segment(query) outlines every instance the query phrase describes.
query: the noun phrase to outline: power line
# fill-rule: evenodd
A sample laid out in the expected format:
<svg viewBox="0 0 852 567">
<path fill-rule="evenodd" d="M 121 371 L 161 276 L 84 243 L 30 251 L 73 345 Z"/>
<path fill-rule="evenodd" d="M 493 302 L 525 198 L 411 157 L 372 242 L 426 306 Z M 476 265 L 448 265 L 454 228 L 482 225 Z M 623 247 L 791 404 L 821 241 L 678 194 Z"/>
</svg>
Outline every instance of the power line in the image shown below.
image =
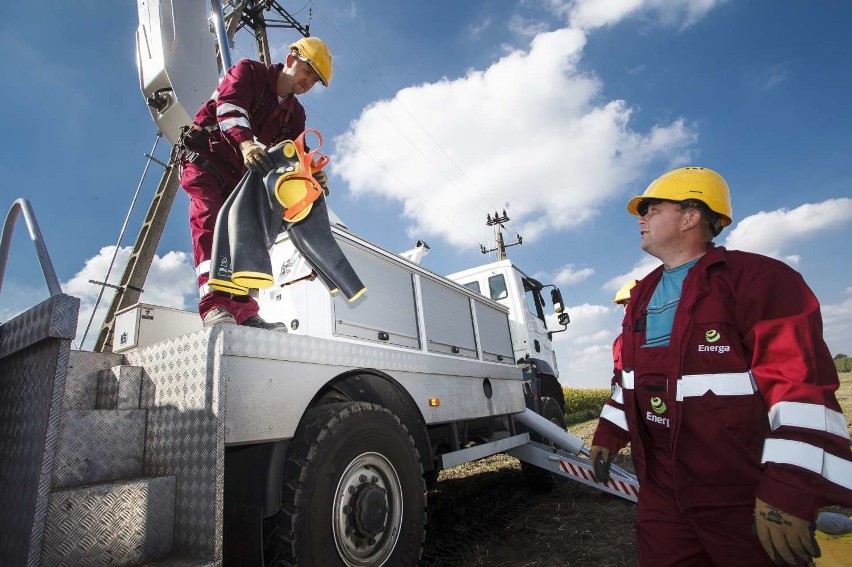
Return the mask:
<svg viewBox="0 0 852 567">
<path fill-rule="evenodd" d="M 400 99 L 396 97 L 393 101 L 400 106 L 429 139 L 444 155 L 453 166 L 487 204 L 489 208 L 484 211 L 475 204 L 465 191 L 460 192 L 476 207 L 482 212 L 488 213 L 489 211 L 498 209 L 471 178 L 464 171 L 453 158 L 451 154 L 447 152 Z M 369 69 L 374 68 L 348 41 L 345 37 L 321 10 L 317 10 L 317 14 L 332 30 L 345 45 L 361 62 L 363 67 Z M 454 179 L 447 175 L 445 171 L 432 162 L 419 147 L 404 134 L 377 106 L 378 111 L 387 122 L 397 130 L 410 145 L 418 151 L 430 165 L 438 171 L 451 183 L 455 186 L 461 188 Z M 531 244 L 527 243 L 523 246 L 527 254 L 551 273 L 556 271 L 538 252 Z M 353 80 L 343 70 L 341 74 L 345 76 L 349 82 L 364 98 L 368 98 Z M 378 74 L 372 72 L 373 78 L 387 91 L 393 91 Z M 506 223 L 506 225 L 514 230 L 513 225 Z"/>
</svg>

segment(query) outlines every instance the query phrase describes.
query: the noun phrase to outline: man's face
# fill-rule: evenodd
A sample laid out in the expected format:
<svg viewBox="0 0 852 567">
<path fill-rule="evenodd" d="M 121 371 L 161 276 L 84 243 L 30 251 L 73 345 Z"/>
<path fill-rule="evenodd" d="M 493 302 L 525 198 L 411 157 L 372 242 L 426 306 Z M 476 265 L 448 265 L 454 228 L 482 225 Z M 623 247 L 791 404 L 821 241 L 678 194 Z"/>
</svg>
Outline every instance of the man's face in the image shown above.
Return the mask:
<svg viewBox="0 0 852 567">
<path fill-rule="evenodd" d="M 640 203 L 639 210 L 641 215 L 638 221 L 640 232 L 642 249 L 655 257 L 664 252 L 677 247 L 682 234 L 681 230 L 684 218 L 684 212 L 679 203 L 650 199 L 645 202 Z"/>
<path fill-rule="evenodd" d="M 284 72 L 290 77 L 290 81 L 293 94 L 300 95 L 309 91 L 316 83 L 320 82 L 320 77 L 313 69 L 310 64 L 292 54 L 288 55 L 288 65 Z"/>
</svg>

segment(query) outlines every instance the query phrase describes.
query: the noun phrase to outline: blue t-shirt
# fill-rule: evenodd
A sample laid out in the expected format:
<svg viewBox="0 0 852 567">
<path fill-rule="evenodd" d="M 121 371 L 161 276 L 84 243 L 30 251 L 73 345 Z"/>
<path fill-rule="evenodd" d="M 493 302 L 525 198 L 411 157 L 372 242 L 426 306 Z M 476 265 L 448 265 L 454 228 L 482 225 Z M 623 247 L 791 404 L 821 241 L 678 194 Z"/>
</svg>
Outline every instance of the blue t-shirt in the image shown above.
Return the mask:
<svg viewBox="0 0 852 567">
<path fill-rule="evenodd" d="M 662 276 L 649 302 L 646 317 L 646 335 L 644 347 L 657 347 L 669 345 L 674 316 L 679 302 L 684 280 L 689 270 L 699 260 L 697 258 L 680 266 L 664 271 Z"/>
</svg>

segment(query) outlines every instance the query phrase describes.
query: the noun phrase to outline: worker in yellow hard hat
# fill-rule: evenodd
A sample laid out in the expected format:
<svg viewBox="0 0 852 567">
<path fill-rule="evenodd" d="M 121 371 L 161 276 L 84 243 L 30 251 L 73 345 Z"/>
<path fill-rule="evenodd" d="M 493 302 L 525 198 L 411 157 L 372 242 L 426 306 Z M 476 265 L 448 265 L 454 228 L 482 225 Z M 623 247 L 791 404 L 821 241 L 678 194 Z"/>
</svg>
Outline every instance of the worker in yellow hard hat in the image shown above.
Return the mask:
<svg viewBox="0 0 852 567">
<path fill-rule="evenodd" d="M 637 280 L 631 280 L 625 284 L 619 289 L 614 298 L 613 303 L 620 305 L 622 305 L 626 307 L 630 300 L 630 292 L 637 282 Z"/>
<path fill-rule="evenodd" d="M 610 456 L 628 444 L 641 487 L 636 525 L 638 558 L 641 566 L 733 565 L 757 567 L 810 565 L 820 554 L 813 524 L 820 506 L 852 507 L 852 459 L 845 418 L 834 393 L 839 385 L 836 368 L 824 340 L 819 302 L 800 274 L 776 259 L 713 245 L 713 240 L 733 219 L 728 182 L 717 172 L 703 167 L 683 167 L 665 173 L 627 203 L 627 209 L 637 220 L 642 249 L 662 263 L 633 287 L 622 324 L 612 396 L 604 408 L 592 441 L 596 475 L 604 480 Z"/>
<path fill-rule="evenodd" d="M 229 69 L 210 99 L 201 106 L 192 123 L 185 130 L 178 145 L 182 186 L 190 198 L 190 225 L 200 298 L 199 312 L 206 326 L 218 323 L 232 323 L 272 330 L 286 331 L 285 324 L 264 321 L 258 314 L 258 304 L 244 289 L 236 285 L 226 290 L 209 288 L 208 281 L 229 281 L 231 266 L 215 266 L 216 277 L 210 277 L 213 236 L 218 213 L 247 170 L 265 173 L 273 166 L 266 149 L 288 139 L 294 140 L 305 131 L 306 119 L 305 109 L 296 97 L 308 93 L 318 82 L 327 87 L 332 80 L 333 66 L 331 52 L 323 41 L 315 37 L 304 37 L 292 43 L 283 63 L 270 65 L 244 58 Z M 327 175 L 320 170 L 313 176 L 327 194 Z"/>
</svg>

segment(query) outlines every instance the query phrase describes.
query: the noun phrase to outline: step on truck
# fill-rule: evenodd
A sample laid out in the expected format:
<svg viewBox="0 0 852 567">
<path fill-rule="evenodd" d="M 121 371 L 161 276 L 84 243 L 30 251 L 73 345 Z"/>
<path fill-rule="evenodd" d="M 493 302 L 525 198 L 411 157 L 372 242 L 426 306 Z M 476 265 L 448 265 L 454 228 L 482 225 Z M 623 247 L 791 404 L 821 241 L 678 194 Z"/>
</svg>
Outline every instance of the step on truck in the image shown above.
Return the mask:
<svg viewBox="0 0 852 567">
<path fill-rule="evenodd" d="M 562 311 L 562 296 L 555 287 L 545 308 L 545 286 L 523 273 L 505 256 L 498 224 L 499 261 L 443 278 L 419 265 L 425 244 L 399 255 L 363 239 L 336 219 L 329 229 L 368 290 L 354 303 L 328 291 L 283 232 L 270 251 L 276 280 L 258 296 L 263 318 L 288 324 L 287 334 L 221 323 L 204 329 L 197 314 L 145 303 L 144 296 L 128 305 L 120 302 L 140 295 L 149 262 L 176 185 L 175 166 L 169 164 L 94 351 L 74 350 L 79 300 L 62 292 L 28 200 L 20 198 L 10 208 L 0 241 L 0 294 L 15 221 L 22 213 L 52 296 L 0 325 L 0 562 L 9 566 L 276 565 L 371 567 L 416 565 L 423 546 L 427 490 L 441 470 L 502 452 L 521 459 L 527 481 L 544 491 L 568 478 L 634 501 L 639 491 L 634 477 L 618 469 L 607 484 L 596 483 L 581 440 L 565 431 L 563 397 L 545 311 Z M 238 9 L 281 7 L 275 2 L 236 2 L 225 16 L 217 0 L 212 1 L 215 42 L 203 2 L 139 1 L 138 53 L 142 89 L 157 126 L 172 143 L 189 115 L 209 74 L 198 61 L 201 53 L 227 53 L 225 35 Z"/>
</svg>

